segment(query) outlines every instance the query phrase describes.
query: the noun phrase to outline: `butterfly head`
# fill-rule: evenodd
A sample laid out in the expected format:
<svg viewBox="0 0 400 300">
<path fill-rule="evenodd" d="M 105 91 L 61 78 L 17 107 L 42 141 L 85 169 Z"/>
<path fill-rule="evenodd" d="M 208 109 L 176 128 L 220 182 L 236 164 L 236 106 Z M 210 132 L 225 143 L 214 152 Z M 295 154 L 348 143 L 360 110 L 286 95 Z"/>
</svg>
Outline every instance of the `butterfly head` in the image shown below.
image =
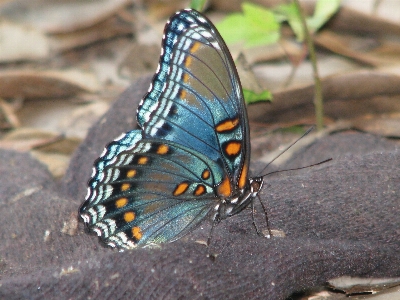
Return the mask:
<svg viewBox="0 0 400 300">
<path fill-rule="evenodd" d="M 255 198 L 263 187 L 263 176 L 257 176 L 259 177 L 250 178 L 248 184 L 252 199 L 253 198 Z"/>
<path fill-rule="evenodd" d="M 216 212 L 215 215 L 214 220 L 218 221 L 222 220 L 239 213 L 244 209 L 252 202 L 255 197 L 257 197 L 263 186 L 263 176 L 253 178 L 249 178 L 246 185 L 244 189 L 240 190 L 237 194 L 232 197 L 222 200 L 215 208 Z"/>
</svg>

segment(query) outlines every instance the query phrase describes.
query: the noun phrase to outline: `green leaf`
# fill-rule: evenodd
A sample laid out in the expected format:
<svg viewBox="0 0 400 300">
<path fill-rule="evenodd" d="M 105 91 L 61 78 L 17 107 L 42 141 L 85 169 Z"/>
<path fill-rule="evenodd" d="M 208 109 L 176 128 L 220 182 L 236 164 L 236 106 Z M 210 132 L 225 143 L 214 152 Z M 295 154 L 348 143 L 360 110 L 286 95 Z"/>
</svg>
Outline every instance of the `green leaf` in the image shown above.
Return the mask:
<svg viewBox="0 0 400 300">
<path fill-rule="evenodd" d="M 265 90 L 260 93 L 256 93 L 252 91 L 247 89 L 243 89 L 243 93 L 245 100 L 246 103 L 249 104 L 264 101 L 271 101 L 272 99 L 272 94 L 270 91 L 266 90 Z"/>
<path fill-rule="evenodd" d="M 311 33 L 315 32 L 319 29 L 336 13 L 340 6 L 340 0 L 318 0 L 316 4 L 315 11 L 313 16 L 306 19 L 308 29 Z M 304 39 L 304 31 L 302 23 L 300 17 L 300 13 L 296 6 L 294 2 L 293 3 L 280 5 L 273 9 L 277 19 L 282 22 L 287 21 L 295 34 L 298 41 L 302 42 Z"/>
<path fill-rule="evenodd" d="M 263 7 L 248 3 L 242 3 L 243 14 L 237 13 L 229 15 L 221 22 L 217 26 L 218 29 L 225 41 L 229 44 L 240 42 L 244 42 L 245 48 L 268 44 L 276 43 L 280 37 L 280 24 L 276 19 L 272 11 L 264 9 Z"/>
<path fill-rule="evenodd" d="M 295 133 L 301 135 L 302 135 L 309 129 L 304 129 L 304 126 L 300 125 L 294 125 L 289 127 L 283 128 L 282 128 L 278 131 L 282 132 Z"/>
<path fill-rule="evenodd" d="M 310 18 L 308 18 L 307 23 L 308 27 L 311 32 L 315 32 L 319 29 L 337 12 L 340 7 L 341 1 L 339 0 L 318 0 L 316 4 L 314 15 Z"/>
<path fill-rule="evenodd" d="M 274 13 L 277 15 L 279 20 L 283 21 L 287 21 L 292 29 L 296 36 L 298 41 L 303 41 L 304 39 L 304 32 L 302 24 L 300 17 L 300 13 L 296 6 L 294 2 L 293 2 L 289 4 L 283 4 L 278 6 L 273 9 Z"/>
<path fill-rule="evenodd" d="M 190 4 L 190 8 L 194 9 L 201 12 L 205 7 L 207 0 L 191 0 Z"/>
</svg>

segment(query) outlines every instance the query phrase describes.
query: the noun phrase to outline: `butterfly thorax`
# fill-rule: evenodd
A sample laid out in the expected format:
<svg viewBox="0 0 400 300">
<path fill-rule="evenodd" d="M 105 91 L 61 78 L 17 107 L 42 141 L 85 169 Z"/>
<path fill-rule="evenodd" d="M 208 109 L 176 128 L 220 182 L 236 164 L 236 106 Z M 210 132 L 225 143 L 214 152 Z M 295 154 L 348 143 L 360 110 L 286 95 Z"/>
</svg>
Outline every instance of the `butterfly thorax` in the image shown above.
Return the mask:
<svg viewBox="0 0 400 300">
<path fill-rule="evenodd" d="M 244 189 L 240 190 L 233 196 L 222 200 L 220 204 L 215 207 L 216 212 L 215 215 L 214 220 L 218 222 L 229 217 L 234 215 L 240 212 L 248 206 L 259 193 L 263 185 L 263 177 L 257 177 L 253 178 L 249 178 L 246 185 Z"/>
</svg>

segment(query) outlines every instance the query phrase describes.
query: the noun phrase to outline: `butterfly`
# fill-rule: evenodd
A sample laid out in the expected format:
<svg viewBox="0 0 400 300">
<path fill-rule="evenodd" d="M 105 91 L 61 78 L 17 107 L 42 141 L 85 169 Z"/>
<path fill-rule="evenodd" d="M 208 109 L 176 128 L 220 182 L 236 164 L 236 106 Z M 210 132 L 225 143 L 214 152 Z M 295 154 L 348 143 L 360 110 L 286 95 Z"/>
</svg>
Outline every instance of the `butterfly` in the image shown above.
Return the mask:
<svg viewBox="0 0 400 300">
<path fill-rule="evenodd" d="M 216 223 L 240 212 L 248 206 L 259 193 L 263 184 L 263 177 L 249 178 L 250 147 L 248 118 L 239 77 L 228 48 L 215 27 L 204 15 L 192 9 L 184 9 L 172 16 L 165 26 L 159 65 L 148 91 L 140 103 L 137 112 L 137 122 L 141 129 L 129 131 L 107 145 L 99 158 L 95 161 L 92 176 L 88 183 L 88 191 L 79 213 L 89 230 L 96 233 L 104 243 L 112 247 L 126 249 L 175 241 L 190 232 L 209 215 Z"/>
</svg>

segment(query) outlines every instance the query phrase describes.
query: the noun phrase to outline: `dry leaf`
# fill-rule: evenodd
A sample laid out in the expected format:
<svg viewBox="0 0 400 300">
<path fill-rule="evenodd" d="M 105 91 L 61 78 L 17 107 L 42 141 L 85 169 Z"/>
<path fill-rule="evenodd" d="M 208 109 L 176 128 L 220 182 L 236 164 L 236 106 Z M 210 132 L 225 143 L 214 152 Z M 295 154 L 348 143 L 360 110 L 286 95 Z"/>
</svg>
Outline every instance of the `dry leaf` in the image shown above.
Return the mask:
<svg viewBox="0 0 400 300">
<path fill-rule="evenodd" d="M 49 1 L 35 0 L 29 1 L 20 0 L 7 3 L 0 7 L 0 15 L 2 19 L 12 20 L 17 23 L 24 24 L 48 33 L 56 33 L 69 32 L 92 26 L 107 19 L 126 6 L 131 4 L 131 0 L 103 0 L 81 1 Z"/>
<path fill-rule="evenodd" d="M 131 47 L 128 53 L 119 65 L 119 72 L 122 76 L 131 78 L 133 79 L 138 78 L 149 72 L 153 73 L 156 69 L 158 64 L 160 53 L 160 45 L 143 45 L 135 43 Z"/>
<path fill-rule="evenodd" d="M 66 135 L 70 137 L 72 136 L 77 137 L 84 139 L 86 135 L 87 131 L 95 122 L 99 118 L 107 111 L 109 107 L 109 103 L 101 101 L 97 101 L 90 104 L 83 106 L 81 106 L 73 110 L 73 112 L 66 117 L 63 118 L 58 124 L 57 129 L 64 133 Z"/>
<path fill-rule="evenodd" d="M 259 46 L 251 48 L 242 49 L 242 51 L 250 65 L 257 63 L 277 60 L 282 59 L 286 59 L 287 57 L 296 58 L 301 57 L 301 60 L 304 60 L 304 46 L 300 45 L 292 40 L 282 38 L 277 44 Z M 230 52 L 235 54 L 235 46 L 233 46 L 233 51 Z M 229 46 L 231 51 L 232 46 Z"/>
<path fill-rule="evenodd" d="M 328 30 L 323 30 L 314 36 L 314 41 L 316 45 L 326 48 L 335 53 L 355 60 L 356 61 L 366 65 L 376 67 L 385 63 L 390 63 L 381 57 L 371 54 L 359 51 L 350 47 L 351 43 L 348 42 L 347 39 L 340 35 Z"/>
<path fill-rule="evenodd" d="M 54 34 L 49 38 L 50 47 L 53 52 L 61 52 L 88 45 L 101 41 L 113 38 L 120 36 L 131 35 L 133 34 L 133 28 L 131 24 L 122 22 L 116 17 L 112 17 L 91 27 L 85 28 L 71 32 L 64 33 Z"/>
<path fill-rule="evenodd" d="M 20 126 L 20 123 L 18 118 L 15 114 L 15 112 L 14 107 L 2 99 L 0 97 L 0 128 L 4 129 L 8 129 L 13 128 Z"/>
<path fill-rule="evenodd" d="M 5 135 L 0 141 L 0 148 L 7 149 L 12 149 L 18 151 L 28 151 L 34 149 L 39 149 L 43 152 L 57 153 L 67 155 L 71 155 L 80 143 L 81 139 L 63 136 L 57 133 L 41 130 L 34 128 L 18 128 Z"/>
<path fill-rule="evenodd" d="M 366 115 L 360 118 L 353 120 L 353 127 L 359 130 L 371 133 L 388 137 L 393 137 L 400 138 L 400 113 L 398 112 L 396 113 L 380 115 Z"/>
<path fill-rule="evenodd" d="M 40 31 L 33 28 L 9 22 L 3 20 L 0 24 L 0 62 L 4 63 L 5 62 L 28 60 L 35 60 L 42 59 L 48 56 L 49 52 L 49 43 L 46 35 Z"/>
<path fill-rule="evenodd" d="M 345 104 L 341 109 L 350 109 L 344 101 L 348 101 L 358 99 L 362 101 L 382 95 L 390 96 L 400 94 L 400 77 L 395 69 L 391 70 L 379 71 L 369 71 L 363 70 L 330 76 L 322 78 L 321 82 L 323 89 L 323 95 L 327 112 L 329 108 L 329 102 L 340 100 Z M 292 113 L 295 109 L 300 109 L 301 117 L 307 116 L 303 107 L 309 107 L 307 114 L 313 114 L 313 110 L 314 84 L 308 84 L 280 90 L 273 93 L 273 104 L 263 103 L 256 103 L 248 107 L 249 116 L 252 121 L 259 122 L 274 122 L 285 113 Z M 332 109 L 336 109 L 335 114 L 337 114 L 337 102 Z M 398 101 L 393 100 L 394 104 L 392 110 Z M 349 110 L 350 113 L 356 113 L 356 111 Z"/>
<path fill-rule="evenodd" d="M 375 36 L 378 35 L 389 35 L 400 36 L 400 28 L 399 24 L 386 20 L 386 19 L 369 14 L 366 14 L 344 6 L 342 6 L 336 15 L 328 22 L 327 26 L 330 30 L 356 34 L 359 35 Z"/>
<path fill-rule="evenodd" d="M 254 92 L 255 93 L 260 93 L 264 91 L 264 90 L 258 81 L 252 69 L 252 68 L 248 62 L 246 57 L 242 54 L 240 54 L 236 60 L 235 63 L 237 71 L 238 71 L 241 82 L 243 88 L 248 89 Z"/>
<path fill-rule="evenodd" d="M 100 87 L 96 77 L 92 73 L 87 73 L 74 69 L 63 71 L 57 70 L 39 71 L 31 69 L 29 70 L 6 70 L 0 72 L 0 97 L 7 98 L 20 98 L 24 99 L 43 98 L 57 98 L 73 96 L 80 92 L 90 92 L 92 93 L 98 91 Z"/>
<path fill-rule="evenodd" d="M 69 164 L 70 158 L 70 157 L 71 156 L 54 153 L 46 153 L 38 151 L 31 151 L 32 155 L 38 160 L 47 166 L 47 167 L 54 178 L 60 178 L 64 176 Z"/>
<path fill-rule="evenodd" d="M 400 285 L 400 278 L 358 278 L 346 276 L 343 276 L 338 278 L 332 279 L 328 281 L 329 285 L 335 289 L 344 291 L 347 295 L 351 294 L 373 292 L 373 293 L 387 289 L 391 287 L 397 287 L 397 292 Z M 390 299 L 395 299 L 394 297 Z"/>
</svg>

